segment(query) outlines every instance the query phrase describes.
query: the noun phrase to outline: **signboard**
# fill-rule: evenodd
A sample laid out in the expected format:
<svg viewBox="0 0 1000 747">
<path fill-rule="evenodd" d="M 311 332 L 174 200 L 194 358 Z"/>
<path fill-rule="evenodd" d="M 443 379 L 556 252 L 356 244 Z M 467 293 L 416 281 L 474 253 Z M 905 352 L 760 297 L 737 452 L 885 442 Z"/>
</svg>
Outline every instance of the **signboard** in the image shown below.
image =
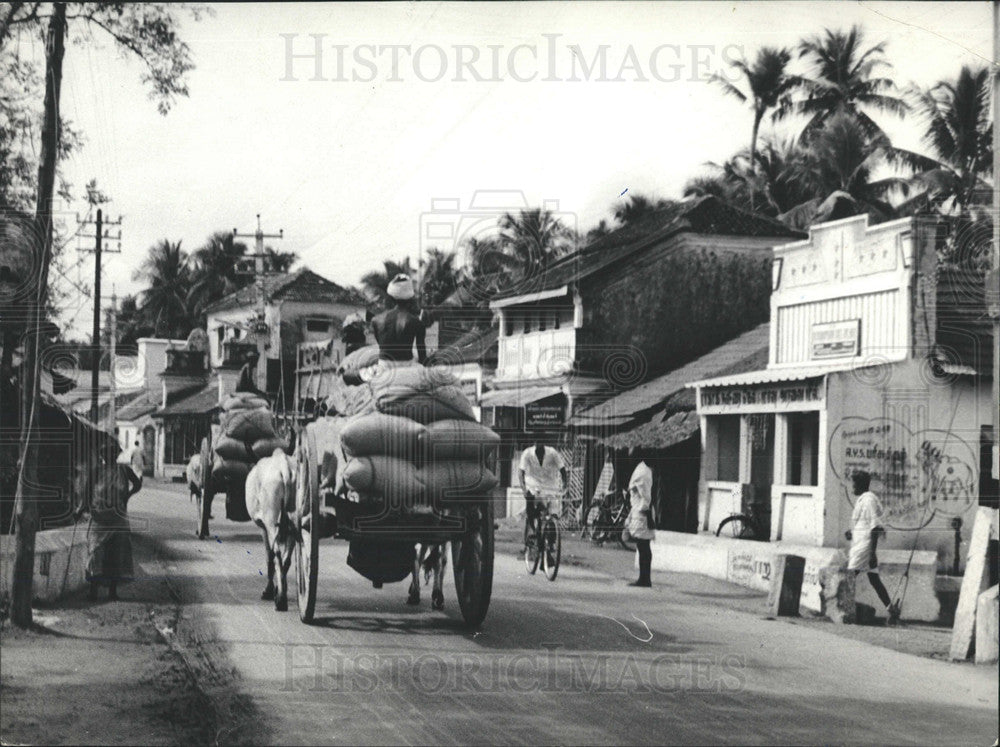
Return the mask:
<svg viewBox="0 0 1000 747">
<path fill-rule="evenodd" d="M 770 590 L 772 567 L 773 549 L 767 549 L 749 546 L 745 549 L 732 549 L 728 551 L 726 580 L 732 583 L 747 587 L 764 591 Z"/>
<path fill-rule="evenodd" d="M 777 385 L 734 387 L 704 388 L 700 390 L 699 412 L 706 414 L 717 414 L 729 412 L 773 412 L 815 409 L 823 400 L 823 388 L 820 381 L 815 380 L 808 382 L 790 382 Z"/>
<path fill-rule="evenodd" d="M 550 399 L 546 402 L 536 402 L 527 404 L 524 409 L 525 417 L 525 430 L 548 430 L 562 427 L 565 423 L 566 407 L 565 396 L 559 395 L 557 399 Z"/>
<path fill-rule="evenodd" d="M 860 329 L 860 318 L 846 321 L 813 324 L 811 330 L 811 359 L 815 360 L 848 357 L 859 355 Z"/>
</svg>

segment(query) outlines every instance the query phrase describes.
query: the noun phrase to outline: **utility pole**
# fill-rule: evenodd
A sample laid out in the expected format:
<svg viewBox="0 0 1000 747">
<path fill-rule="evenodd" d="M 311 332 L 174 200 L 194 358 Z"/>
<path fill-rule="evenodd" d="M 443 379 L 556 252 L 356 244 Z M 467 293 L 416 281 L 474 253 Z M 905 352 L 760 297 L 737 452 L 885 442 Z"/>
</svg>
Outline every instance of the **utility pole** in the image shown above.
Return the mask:
<svg viewBox="0 0 1000 747">
<path fill-rule="evenodd" d="M 268 334 L 268 328 L 266 320 L 266 308 L 267 304 L 265 280 L 267 273 L 265 265 L 266 254 L 264 246 L 264 238 L 283 239 L 283 229 L 280 229 L 278 234 L 265 234 L 262 230 L 260 220 L 260 214 L 257 214 L 257 228 L 254 234 L 240 234 L 236 228 L 232 229 L 234 238 L 253 238 L 255 242 L 255 249 L 253 254 L 248 256 L 255 260 L 254 271 L 258 300 L 258 311 L 254 331 L 259 356 L 257 366 L 258 366 L 256 378 L 258 387 L 263 391 L 267 390 L 266 371 L 266 357 Z"/>
<path fill-rule="evenodd" d="M 992 475 L 993 479 L 1000 479 L 1000 411 L 996 405 L 1000 400 L 1000 0 L 993 0 L 993 68 L 992 72 L 993 130 L 993 250 L 992 272 L 987 274 L 987 283 L 986 294 L 989 301 L 989 311 L 993 320 L 993 403 L 992 412 L 993 426 Z"/>
<path fill-rule="evenodd" d="M 93 238 L 95 242 L 94 254 L 95 258 L 94 305 L 93 309 L 92 342 L 93 353 L 91 387 L 91 404 L 90 419 L 95 426 L 99 426 L 99 372 L 101 355 L 100 330 L 102 257 L 103 253 L 120 253 L 121 232 L 120 227 L 117 236 L 111 236 L 107 230 L 107 226 L 121 226 L 121 220 L 104 222 L 102 210 L 98 207 L 95 221 L 85 220 L 77 222 L 81 225 L 95 224 L 95 232 L 92 236 L 84 234 L 80 238 Z M 105 248 L 102 243 L 105 238 L 117 242 L 117 248 L 113 250 Z"/>
<path fill-rule="evenodd" d="M 33 590 L 35 539 L 38 524 L 37 487 L 37 469 L 39 453 L 39 436 L 37 432 L 41 350 L 41 324 L 44 316 L 48 294 L 48 275 L 52 257 L 52 203 L 60 138 L 58 111 L 60 96 L 66 25 L 66 3 L 58 2 L 53 4 L 46 35 L 46 59 L 45 88 L 35 220 L 40 244 L 34 248 L 40 255 L 39 273 L 33 299 L 29 303 L 29 311 L 25 352 L 22 362 L 22 397 L 19 452 L 20 458 L 15 498 L 15 546 L 11 602 L 11 621 L 16 627 L 29 628 L 33 620 L 31 605 Z"/>
<path fill-rule="evenodd" d="M 114 284 L 111 297 L 110 332 L 110 407 L 109 411 L 110 427 L 114 434 L 117 422 L 116 401 L 117 390 L 116 379 L 116 350 L 117 328 L 117 302 Z"/>
</svg>

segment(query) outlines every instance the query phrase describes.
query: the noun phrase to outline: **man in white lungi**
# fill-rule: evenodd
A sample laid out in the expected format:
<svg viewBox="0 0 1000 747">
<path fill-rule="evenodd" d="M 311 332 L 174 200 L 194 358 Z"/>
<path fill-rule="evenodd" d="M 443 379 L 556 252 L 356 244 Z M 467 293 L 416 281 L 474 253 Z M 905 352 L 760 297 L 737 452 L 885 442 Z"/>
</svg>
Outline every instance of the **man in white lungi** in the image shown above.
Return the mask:
<svg viewBox="0 0 1000 747">
<path fill-rule="evenodd" d="M 844 534 L 851 543 L 848 564 L 848 570 L 854 571 L 856 575 L 863 571 L 867 573 L 869 581 L 888 613 L 888 623 L 893 626 L 898 621 L 900 613 L 899 601 L 891 602 L 889 594 L 880 578 L 876 553 L 878 537 L 884 533 L 882 505 L 876 494 L 870 491 L 871 476 L 867 472 L 860 471 L 852 473 L 853 492 L 857 498 L 852 514 L 852 528 Z"/>
<path fill-rule="evenodd" d="M 527 550 L 529 527 L 537 527 L 538 521 L 547 513 L 560 515 L 562 498 L 568 487 L 568 474 L 565 462 L 557 450 L 539 442 L 522 451 L 519 463 L 519 480 L 526 502 L 526 515 L 525 519 L 522 556 Z"/>
</svg>

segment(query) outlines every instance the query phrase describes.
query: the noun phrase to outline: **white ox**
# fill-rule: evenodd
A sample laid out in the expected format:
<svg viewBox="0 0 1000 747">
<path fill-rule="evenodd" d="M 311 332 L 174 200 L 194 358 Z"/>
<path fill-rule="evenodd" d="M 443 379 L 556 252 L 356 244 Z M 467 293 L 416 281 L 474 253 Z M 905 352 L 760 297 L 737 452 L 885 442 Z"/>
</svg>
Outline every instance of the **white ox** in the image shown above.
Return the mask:
<svg viewBox="0 0 1000 747">
<path fill-rule="evenodd" d="M 258 461 L 247 476 L 246 487 L 246 505 L 250 517 L 262 529 L 268 564 L 268 582 L 261 599 L 274 599 L 276 611 L 287 611 L 287 575 L 291 561 L 296 529 L 293 519 L 296 506 L 296 466 L 294 460 L 285 453 L 283 449 L 277 447 L 272 455 Z"/>
</svg>

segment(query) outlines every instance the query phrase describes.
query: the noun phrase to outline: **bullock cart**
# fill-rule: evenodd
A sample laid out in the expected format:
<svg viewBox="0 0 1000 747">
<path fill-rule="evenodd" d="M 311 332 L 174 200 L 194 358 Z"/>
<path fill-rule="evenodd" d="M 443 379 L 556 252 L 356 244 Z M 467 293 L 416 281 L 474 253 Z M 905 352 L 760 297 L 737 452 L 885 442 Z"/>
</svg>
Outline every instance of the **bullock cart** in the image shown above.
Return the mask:
<svg viewBox="0 0 1000 747">
<path fill-rule="evenodd" d="M 473 486 L 423 501 L 394 500 L 349 489 L 342 481 L 346 458 L 340 442 L 340 434 L 352 418 L 341 416 L 323 417 L 300 430 L 296 451 L 297 473 L 296 519 L 298 532 L 295 559 L 298 606 L 301 620 L 308 624 L 313 620 L 317 594 L 320 540 L 335 537 L 352 543 L 348 563 L 376 585 L 402 580 L 412 566 L 414 543 L 450 543 L 457 600 L 465 623 L 472 628 L 481 624 L 487 614 L 492 588 L 494 556 L 494 517 L 491 489 Z M 367 561 L 357 559 L 361 548 L 369 553 Z"/>
</svg>

